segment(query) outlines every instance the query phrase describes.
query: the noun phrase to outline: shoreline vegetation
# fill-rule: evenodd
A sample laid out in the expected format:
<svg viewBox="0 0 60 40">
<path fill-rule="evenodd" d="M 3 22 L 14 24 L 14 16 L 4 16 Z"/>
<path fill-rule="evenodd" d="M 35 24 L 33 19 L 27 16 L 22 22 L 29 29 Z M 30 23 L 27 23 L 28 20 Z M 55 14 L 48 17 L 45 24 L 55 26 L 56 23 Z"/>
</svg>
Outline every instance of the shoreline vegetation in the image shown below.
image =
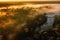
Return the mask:
<svg viewBox="0 0 60 40">
<path fill-rule="evenodd" d="M 27 7 L 25 8 L 25 7 L 22 7 L 22 8 L 16 8 L 15 10 L 13 7 L 12 9 L 8 9 L 8 7 L 6 6 L 6 9 L 2 9 L 0 10 L 0 14 L 1 16 L 0 16 L 0 40 L 60 40 L 60 15 L 59 14 L 60 14 L 60 12 L 57 13 L 58 15 L 56 15 L 54 16 L 54 22 L 52 26 L 51 26 L 45 22 L 47 22 L 47 16 L 46 16 L 47 14 L 51 14 L 51 15 L 54 14 L 55 12 L 53 13 L 52 12 L 48 12 L 48 11 L 45 12 L 45 11 L 43 11 L 42 9 L 45 9 L 46 10 L 46 9 L 51 9 L 52 7 L 49 6 L 43 6 L 43 7 L 40 7 L 41 10 L 37 11 L 37 9 L 33 9 L 33 8 Z M 44 27 L 47 28 L 48 30 L 41 30 L 41 27 L 44 24 L 46 25 Z M 9 6 L 9 4 L 5 4 Z M 42 13 L 40 12 L 42 10 Z M 15 4 L 14 2 L 13 4 Z M 1 4 L 2 5 L 2 3 Z M 4 3 L 3 3 L 5 5 Z M 39 8 L 38 8 L 39 9 Z M 49 10 L 50 11 L 50 10 Z M 59 14 L 58 14 L 59 13 Z M 48 15 L 49 16 L 49 15 Z M 50 20 L 51 20 L 51 19 Z M 46 24 L 45 24 L 46 23 Z M 51 28 L 52 27 L 52 28 Z"/>
</svg>

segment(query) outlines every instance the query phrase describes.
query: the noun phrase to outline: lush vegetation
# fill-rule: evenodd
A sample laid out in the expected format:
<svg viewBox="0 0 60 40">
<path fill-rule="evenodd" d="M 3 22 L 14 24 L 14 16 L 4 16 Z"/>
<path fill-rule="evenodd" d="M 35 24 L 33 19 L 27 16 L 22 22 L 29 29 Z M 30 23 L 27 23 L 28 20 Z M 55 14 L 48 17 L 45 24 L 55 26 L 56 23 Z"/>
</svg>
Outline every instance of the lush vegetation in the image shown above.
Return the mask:
<svg viewBox="0 0 60 40">
<path fill-rule="evenodd" d="M 6 13 L 8 14 L 1 17 L 0 18 L 0 35 L 4 36 L 2 38 L 2 40 L 8 40 L 8 35 L 13 35 L 13 40 L 60 40 L 60 29 L 59 31 L 60 27 L 60 17 L 59 19 L 60 15 L 58 17 L 57 15 L 53 18 L 55 18 L 54 23 L 52 27 L 52 28 L 49 29 L 50 26 L 48 25 L 46 26 L 48 30 L 41 30 L 41 25 L 42 25 L 47 21 L 47 17 L 45 15 L 47 14 L 40 14 L 33 17 L 35 18 L 31 18 L 27 16 L 29 15 L 32 11 L 34 15 L 35 11 L 32 10 L 32 8 L 26 8 L 28 9 L 20 8 L 22 9 L 17 9 L 12 11 L 12 13 L 8 12 Z M 25 25 L 21 26 L 22 24 L 26 23 Z M 31 13 L 31 15 L 32 15 L 32 14 Z M 18 29 L 17 30 L 17 28 L 18 28 Z M 11 38 L 11 40 L 12 40 L 12 39 Z"/>
<path fill-rule="evenodd" d="M 30 38 L 30 40 L 34 39 L 38 40 L 40 39 L 40 33 L 39 31 L 41 31 L 40 28 L 41 30 L 40 26 L 44 24 L 46 21 L 46 17 L 43 13 L 43 15 L 40 15 L 36 16 L 36 18 L 32 20 L 26 22 L 28 23 L 25 25 L 27 27 L 22 28 L 22 30 L 16 34 L 16 39 L 14 40 L 29 40 Z M 39 39 L 38 39 L 38 38 L 39 38 Z"/>
</svg>

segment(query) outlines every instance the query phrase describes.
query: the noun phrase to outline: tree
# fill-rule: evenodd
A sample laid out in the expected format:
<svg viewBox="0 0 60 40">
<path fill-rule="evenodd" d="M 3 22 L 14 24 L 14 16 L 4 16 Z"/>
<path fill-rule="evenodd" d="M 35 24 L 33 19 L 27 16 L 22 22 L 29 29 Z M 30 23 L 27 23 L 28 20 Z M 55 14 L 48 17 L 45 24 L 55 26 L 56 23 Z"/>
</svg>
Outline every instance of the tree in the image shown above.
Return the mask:
<svg viewBox="0 0 60 40">
<path fill-rule="evenodd" d="M 16 34 L 15 40 L 25 40 L 25 39 L 30 38 L 30 39 L 35 39 L 38 40 L 39 39 L 40 40 L 40 33 L 38 33 L 38 31 L 37 32 L 35 32 L 36 28 L 40 28 L 40 26 L 46 22 L 46 20 L 47 19 L 45 15 L 39 15 L 34 18 L 33 20 L 27 20 L 27 25 L 26 24 L 24 28 L 23 27 L 21 31 Z M 34 37 L 37 36 L 37 37 Z M 35 33 L 37 33 L 35 34 Z M 38 34 L 38 35 L 37 35 Z M 35 35 L 35 36 L 34 35 Z"/>
</svg>

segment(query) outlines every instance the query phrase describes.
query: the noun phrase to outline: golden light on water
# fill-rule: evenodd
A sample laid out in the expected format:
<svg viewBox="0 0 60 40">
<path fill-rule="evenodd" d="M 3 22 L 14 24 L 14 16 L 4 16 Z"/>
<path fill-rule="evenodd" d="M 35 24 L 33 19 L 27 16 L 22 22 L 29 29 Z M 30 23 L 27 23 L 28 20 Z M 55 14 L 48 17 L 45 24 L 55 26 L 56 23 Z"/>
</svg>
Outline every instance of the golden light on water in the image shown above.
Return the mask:
<svg viewBox="0 0 60 40">
<path fill-rule="evenodd" d="M 1 36 L 0 39 L 4 37 L 5 34 L 8 34 L 8 35 L 6 35 L 8 37 L 8 40 L 14 40 L 15 37 L 14 37 L 17 34 L 16 32 L 19 32 L 20 33 L 20 31 L 23 28 L 24 31 L 27 33 L 28 32 L 30 33 L 28 28 L 27 28 L 28 26 L 30 27 L 29 25 L 26 27 L 27 24 L 30 24 L 31 25 L 30 22 L 34 21 L 35 24 L 32 24 L 34 25 L 37 24 L 38 25 L 38 21 L 40 21 L 40 20 L 36 20 L 34 18 L 38 18 L 36 16 L 37 16 L 43 13 L 44 14 L 44 13 L 50 13 L 51 12 L 52 13 L 60 12 L 60 4 L 32 4 L 32 3 L 28 3 L 23 5 L 16 5 L 14 4 L 14 5 L 9 5 L 9 3 L 8 3 L 8 6 L 4 6 L 4 5 L 6 5 L 6 4 L 3 5 L 2 6 L 0 5 L 1 7 L 0 7 L 0 29 L 1 29 L 1 26 L 4 30 L 2 30 L 3 32 L 2 33 L 3 35 L 2 36 L 0 35 Z M 0 0 L 0 2 L 8 2 L 9 1 L 10 2 L 10 1 L 16 1 L 17 2 L 18 1 L 18 2 L 20 1 L 23 2 L 23 1 L 48 1 L 48 0 Z M 31 8 L 31 10 L 28 10 L 28 12 L 27 11 L 24 11 L 24 9 L 28 9 Z M 40 18 L 42 17 L 43 18 L 43 20 L 41 20 L 42 21 L 46 20 L 44 19 L 46 17 L 42 16 Z M 24 15 L 20 16 L 21 13 Z M 22 10 L 20 11 L 21 8 L 23 9 L 23 11 Z M 28 13 L 27 15 L 23 13 Z M 29 19 L 31 19 L 30 21 Z M 53 1 L 51 0 L 51 1 Z M 26 20 L 26 19 L 28 19 Z M 24 21 L 22 22 L 22 21 Z M 35 21 L 37 21 L 35 22 Z M 42 24 L 40 23 L 40 24 Z M 33 29 L 33 27 L 32 28 Z M 6 29 L 8 29 L 6 30 Z M 39 31 L 39 29 L 38 30 Z M 23 32 L 21 31 L 23 33 Z M 49 0 L 50 1 L 50 0 Z M 56 1 L 56 0 L 55 0 Z M 13 2 L 12 2 L 13 3 Z M 3 7 L 2 7 L 3 6 Z M 22 11 L 22 12 L 21 11 Z M 26 16 L 26 17 L 25 17 Z M 33 20 L 32 19 L 33 19 Z M 34 20 L 35 20 L 35 21 Z M 25 28 L 24 27 L 25 27 Z M 1 31 L 1 30 L 0 30 Z M 5 34 L 4 33 L 5 33 Z M 40 34 L 39 35 L 40 35 Z M 33 40 L 34 40 L 34 39 Z"/>
<path fill-rule="evenodd" d="M 34 8 L 36 10 L 37 10 L 38 13 L 43 12 L 55 12 L 60 11 L 60 4 L 27 4 L 23 5 L 15 5 L 11 6 L 13 5 L 9 6 L 8 5 L 8 9 L 12 10 L 13 9 L 14 10 L 18 8 L 18 9 L 21 8 L 28 8 L 26 7 L 30 8 Z M 3 22 L 2 26 L 3 24 L 3 28 L 4 27 L 8 25 L 13 23 L 13 22 L 10 18 L 7 23 L 7 21 L 5 22 Z M 6 12 L 0 12 L 0 17 L 1 17 L 6 15 Z M 0 7 L 0 11 L 2 9 L 7 9 L 7 7 Z M 46 6 L 53 7 L 49 9 L 50 8 L 46 8 Z M 12 14 L 8 14 L 14 16 L 14 14 L 10 12 Z M 36 9 L 36 8 L 37 8 L 38 9 Z M 36 14 L 37 14 L 37 13 L 36 12 Z M 1 25 L 1 24 L 0 23 L 0 25 Z"/>
<path fill-rule="evenodd" d="M 36 5 L 32 4 L 25 4 L 27 5 L 23 5 L 23 7 L 29 7 L 36 8 L 41 6 L 43 5 L 37 4 L 38 5 L 34 4 Z"/>
</svg>

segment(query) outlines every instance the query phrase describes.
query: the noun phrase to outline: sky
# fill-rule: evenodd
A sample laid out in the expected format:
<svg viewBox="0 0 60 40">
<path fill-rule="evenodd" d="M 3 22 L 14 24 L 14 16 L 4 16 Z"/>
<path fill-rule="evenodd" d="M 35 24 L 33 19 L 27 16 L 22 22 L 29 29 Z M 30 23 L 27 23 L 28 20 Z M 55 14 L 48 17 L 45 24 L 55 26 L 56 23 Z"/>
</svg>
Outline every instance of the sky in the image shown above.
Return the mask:
<svg viewBox="0 0 60 40">
<path fill-rule="evenodd" d="M 0 2 L 11 1 L 60 1 L 60 0 L 0 0 Z"/>
</svg>

